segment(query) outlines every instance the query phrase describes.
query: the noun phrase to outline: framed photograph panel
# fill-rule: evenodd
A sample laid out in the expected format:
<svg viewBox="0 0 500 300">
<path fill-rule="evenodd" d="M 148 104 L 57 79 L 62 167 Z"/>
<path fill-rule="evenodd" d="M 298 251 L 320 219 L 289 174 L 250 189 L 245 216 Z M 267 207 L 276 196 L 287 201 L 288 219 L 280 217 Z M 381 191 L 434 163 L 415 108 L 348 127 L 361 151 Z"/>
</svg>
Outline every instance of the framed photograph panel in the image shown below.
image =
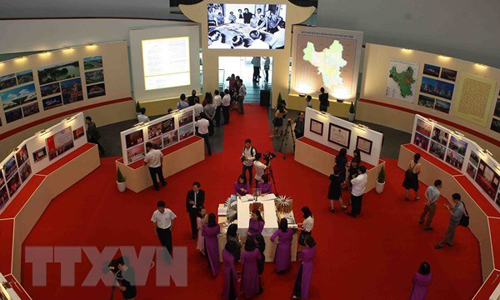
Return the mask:
<svg viewBox="0 0 500 300">
<path fill-rule="evenodd" d="M 345 128 L 331 123 L 330 122 L 329 129 L 328 141 L 343 147 L 348 148 L 350 147 L 351 130 Z"/>
<path fill-rule="evenodd" d="M 310 122 L 310 131 L 321 136 L 323 135 L 323 123 L 313 119 L 311 119 Z"/>
<path fill-rule="evenodd" d="M 372 146 L 373 142 L 369 140 L 359 136 L 357 137 L 356 148 L 358 149 L 362 152 L 367 153 L 365 154 L 371 155 L 372 150 Z"/>
</svg>

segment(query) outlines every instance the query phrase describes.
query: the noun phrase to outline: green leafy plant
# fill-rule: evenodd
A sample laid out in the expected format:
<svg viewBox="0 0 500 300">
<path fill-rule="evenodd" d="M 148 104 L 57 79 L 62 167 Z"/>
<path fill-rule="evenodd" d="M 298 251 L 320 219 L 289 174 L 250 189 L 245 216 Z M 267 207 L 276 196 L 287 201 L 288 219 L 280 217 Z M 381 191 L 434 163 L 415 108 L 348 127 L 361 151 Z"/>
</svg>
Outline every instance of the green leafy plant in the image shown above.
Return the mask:
<svg viewBox="0 0 500 300">
<path fill-rule="evenodd" d="M 354 114 L 355 112 L 355 107 L 353 102 L 352 101 L 349 109 L 349 112 L 350 114 Z"/>
<path fill-rule="evenodd" d="M 118 167 L 117 169 L 117 182 L 122 183 L 126 181 L 126 179 L 121 172 L 121 171 Z"/>
<path fill-rule="evenodd" d="M 139 103 L 140 102 L 136 102 L 136 106 L 135 110 L 136 108 L 136 113 L 140 113 L 141 111 L 141 107 Z"/>
<path fill-rule="evenodd" d="M 385 183 L 385 171 L 384 166 L 382 166 L 378 175 L 378 182 L 381 183 Z"/>
</svg>

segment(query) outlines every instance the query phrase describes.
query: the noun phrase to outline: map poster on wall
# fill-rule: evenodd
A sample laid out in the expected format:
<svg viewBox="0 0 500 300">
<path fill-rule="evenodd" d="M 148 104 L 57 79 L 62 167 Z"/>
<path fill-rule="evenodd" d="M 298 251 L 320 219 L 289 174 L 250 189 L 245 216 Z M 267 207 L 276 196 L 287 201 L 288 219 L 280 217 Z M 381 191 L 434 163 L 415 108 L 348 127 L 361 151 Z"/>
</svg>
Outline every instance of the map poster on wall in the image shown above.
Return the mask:
<svg viewBox="0 0 500 300">
<path fill-rule="evenodd" d="M 292 58 L 292 92 L 299 94 L 306 94 L 317 93 L 322 86 L 329 94 L 335 98 L 344 100 L 354 98 L 356 94 L 360 56 L 363 38 L 363 32 L 341 30 L 326 28 L 316 28 L 301 26 L 296 26 L 293 31 L 294 33 L 294 44 Z"/>
<path fill-rule="evenodd" d="M 350 146 L 351 130 L 348 129 L 334 124 L 330 123 L 329 130 L 328 141 L 338 145 L 342 147 L 349 148 Z"/>
<path fill-rule="evenodd" d="M 410 103 L 414 103 L 416 88 L 416 84 L 418 75 L 419 63 L 415 62 L 408 62 L 395 59 L 391 59 L 389 66 L 388 79 L 386 91 L 386 96 L 391 98 Z"/>
<path fill-rule="evenodd" d="M 484 127 L 487 123 L 496 88 L 496 81 L 488 78 L 482 77 L 467 73 L 463 73 L 460 77 L 457 97 L 458 101 L 453 107 L 453 112 L 455 116 L 479 125 Z"/>
</svg>

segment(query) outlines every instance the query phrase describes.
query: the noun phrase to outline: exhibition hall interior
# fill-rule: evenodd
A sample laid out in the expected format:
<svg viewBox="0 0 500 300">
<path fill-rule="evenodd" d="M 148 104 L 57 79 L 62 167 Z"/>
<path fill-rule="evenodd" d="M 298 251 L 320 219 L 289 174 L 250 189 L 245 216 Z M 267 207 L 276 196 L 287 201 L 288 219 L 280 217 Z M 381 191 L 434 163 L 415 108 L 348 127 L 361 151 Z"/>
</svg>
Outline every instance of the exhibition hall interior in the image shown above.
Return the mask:
<svg viewBox="0 0 500 300">
<path fill-rule="evenodd" d="M 413 1 L 253 0 L 133 0 L 44 1 L 20 0 L 0 6 L 0 195 L 0 300 L 134 299 L 321 299 L 500 300 L 500 73 L 500 1 L 432 0 Z"/>
</svg>

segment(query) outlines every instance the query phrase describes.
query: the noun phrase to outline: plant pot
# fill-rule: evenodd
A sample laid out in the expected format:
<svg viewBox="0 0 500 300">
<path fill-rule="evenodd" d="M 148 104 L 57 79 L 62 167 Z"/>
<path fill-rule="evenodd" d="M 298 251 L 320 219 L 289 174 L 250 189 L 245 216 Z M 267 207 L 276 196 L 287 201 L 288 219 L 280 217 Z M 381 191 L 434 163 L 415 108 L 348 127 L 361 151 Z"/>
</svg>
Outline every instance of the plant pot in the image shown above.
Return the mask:
<svg viewBox="0 0 500 300">
<path fill-rule="evenodd" d="M 126 188 L 126 183 L 124 182 L 118 182 L 117 180 L 117 185 L 119 192 L 125 192 Z"/>
<path fill-rule="evenodd" d="M 349 115 L 348 120 L 352 122 L 354 121 L 355 117 L 355 113 L 349 113 Z"/>
<path fill-rule="evenodd" d="M 375 188 L 377 193 L 380 194 L 383 192 L 385 184 L 385 182 L 381 183 L 380 182 L 376 182 L 376 186 Z"/>
</svg>

